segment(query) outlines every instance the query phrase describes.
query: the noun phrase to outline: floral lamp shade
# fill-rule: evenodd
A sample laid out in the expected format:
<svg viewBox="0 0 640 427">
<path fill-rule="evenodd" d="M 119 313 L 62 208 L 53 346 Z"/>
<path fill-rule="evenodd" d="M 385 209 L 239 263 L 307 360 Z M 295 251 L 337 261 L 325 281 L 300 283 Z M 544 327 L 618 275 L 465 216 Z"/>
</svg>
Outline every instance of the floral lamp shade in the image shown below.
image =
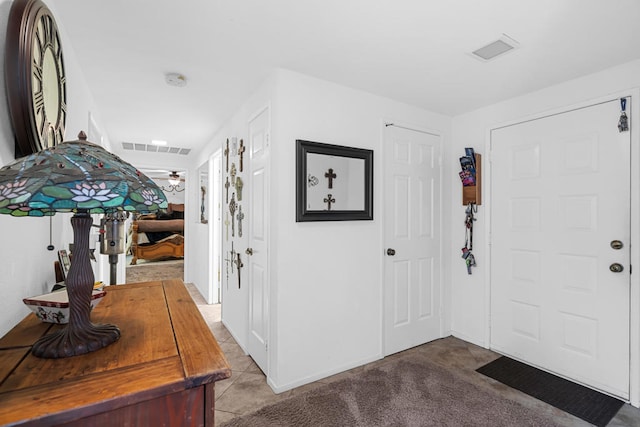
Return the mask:
<svg viewBox="0 0 640 427">
<path fill-rule="evenodd" d="M 32 352 L 35 356 L 47 358 L 59 358 L 79 355 L 98 350 L 117 341 L 121 332 L 115 325 L 90 323 L 90 314 L 94 276 L 89 254 L 89 235 L 93 221 L 90 214 L 121 211 L 134 212 L 153 212 L 168 206 L 164 193 L 156 184 L 134 167 L 98 145 L 87 142 L 85 134 L 81 132 L 77 141 L 68 141 L 17 160 L 0 169 L 0 213 L 20 217 L 33 217 L 53 215 L 57 212 L 74 212 L 71 219 L 74 235 L 74 248 L 71 266 L 66 279 L 66 288 L 69 298 L 69 322 L 65 328 L 41 338 L 33 345 Z"/>
<path fill-rule="evenodd" d="M 117 211 L 153 212 L 168 206 L 164 193 L 156 184 L 134 167 L 98 145 L 88 142 L 82 133 L 79 140 L 64 142 L 54 147 L 27 156 L 5 166 L 0 169 L 0 213 L 16 216 L 37 216 L 52 215 L 56 212 L 72 212 L 105 213 Z"/>
</svg>

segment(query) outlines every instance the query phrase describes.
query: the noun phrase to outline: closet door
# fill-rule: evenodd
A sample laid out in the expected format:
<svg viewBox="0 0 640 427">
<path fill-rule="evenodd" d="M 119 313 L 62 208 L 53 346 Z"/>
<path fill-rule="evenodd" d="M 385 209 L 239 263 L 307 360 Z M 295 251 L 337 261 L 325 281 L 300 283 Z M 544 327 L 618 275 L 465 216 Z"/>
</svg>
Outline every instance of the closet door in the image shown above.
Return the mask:
<svg viewBox="0 0 640 427">
<path fill-rule="evenodd" d="M 388 125 L 385 130 L 385 177 L 384 181 L 385 229 L 385 277 L 384 281 L 385 295 L 385 356 L 441 337 L 440 305 L 441 275 L 441 193 L 440 189 L 441 175 L 440 153 L 441 139 L 439 135 Z"/>
</svg>

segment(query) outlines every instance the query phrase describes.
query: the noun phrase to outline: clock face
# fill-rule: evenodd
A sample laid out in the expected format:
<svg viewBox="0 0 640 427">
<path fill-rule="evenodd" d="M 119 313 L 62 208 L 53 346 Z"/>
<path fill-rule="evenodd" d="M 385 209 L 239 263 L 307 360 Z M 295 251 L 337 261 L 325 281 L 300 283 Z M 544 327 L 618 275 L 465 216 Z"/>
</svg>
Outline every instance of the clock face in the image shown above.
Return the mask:
<svg viewBox="0 0 640 427">
<path fill-rule="evenodd" d="M 66 115 L 66 101 L 65 78 L 61 46 L 58 33 L 55 29 L 55 23 L 52 16 L 43 14 L 38 21 L 33 38 L 32 52 L 33 56 L 31 75 L 32 79 L 32 100 L 37 137 L 40 148 L 47 148 L 62 142 L 64 135 L 64 127 Z"/>
<path fill-rule="evenodd" d="M 5 70 L 9 107 L 16 140 L 16 157 L 27 155 L 58 144 L 63 141 L 66 121 L 66 81 L 60 37 L 54 17 L 44 3 L 40 0 L 14 0 L 11 8 L 7 30 Z"/>
</svg>

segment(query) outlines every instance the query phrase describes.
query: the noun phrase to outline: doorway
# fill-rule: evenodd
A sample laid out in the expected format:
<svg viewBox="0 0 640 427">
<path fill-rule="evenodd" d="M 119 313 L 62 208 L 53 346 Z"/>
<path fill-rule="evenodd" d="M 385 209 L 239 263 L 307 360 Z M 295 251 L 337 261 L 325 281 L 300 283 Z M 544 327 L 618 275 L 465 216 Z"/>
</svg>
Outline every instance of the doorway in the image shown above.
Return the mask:
<svg viewBox="0 0 640 427">
<path fill-rule="evenodd" d="M 619 99 L 607 101 L 491 130 L 491 348 L 530 364 L 625 399 L 629 399 L 631 212 L 631 132 L 619 132 L 617 125 L 620 114 Z"/>
<path fill-rule="evenodd" d="M 140 229 L 137 235 L 133 233 L 134 215 L 130 215 L 126 223 L 127 242 L 125 262 L 125 283 L 155 280 L 166 278 L 184 278 L 184 262 L 185 228 L 176 223 L 181 220 L 184 222 L 187 204 L 187 172 L 183 170 L 140 168 L 140 171 L 150 178 L 164 192 L 170 207 L 164 212 L 139 216 L 147 219 L 158 218 L 158 224 L 166 224 L 166 227 L 158 227 L 154 225 L 152 230 Z M 142 250 L 136 250 L 137 245 L 145 248 Z M 133 256 L 133 251 L 137 253 L 137 257 Z M 136 265 L 131 265 L 134 258 Z M 160 222 L 168 219 L 173 221 Z"/>
<path fill-rule="evenodd" d="M 386 125 L 384 136 L 384 159 L 385 167 L 384 190 L 385 200 L 384 215 L 385 269 L 384 282 L 384 354 L 389 355 L 441 337 L 441 231 L 441 136 L 434 132 L 423 131 L 395 125 Z"/>
</svg>

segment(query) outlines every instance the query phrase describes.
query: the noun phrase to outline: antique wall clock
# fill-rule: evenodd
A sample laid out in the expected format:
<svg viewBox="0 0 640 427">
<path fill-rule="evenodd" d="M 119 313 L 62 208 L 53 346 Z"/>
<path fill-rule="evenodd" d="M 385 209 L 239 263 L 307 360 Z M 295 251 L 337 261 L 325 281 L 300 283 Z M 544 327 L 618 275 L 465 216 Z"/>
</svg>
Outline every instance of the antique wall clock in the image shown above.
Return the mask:
<svg viewBox="0 0 640 427">
<path fill-rule="evenodd" d="M 63 141 L 66 121 L 66 81 L 60 36 L 55 20 L 51 12 L 41 0 L 14 0 L 10 12 L 7 29 L 5 59 L 5 79 L 10 112 L 16 143 L 16 157 L 24 156 L 58 144 Z"/>
</svg>

